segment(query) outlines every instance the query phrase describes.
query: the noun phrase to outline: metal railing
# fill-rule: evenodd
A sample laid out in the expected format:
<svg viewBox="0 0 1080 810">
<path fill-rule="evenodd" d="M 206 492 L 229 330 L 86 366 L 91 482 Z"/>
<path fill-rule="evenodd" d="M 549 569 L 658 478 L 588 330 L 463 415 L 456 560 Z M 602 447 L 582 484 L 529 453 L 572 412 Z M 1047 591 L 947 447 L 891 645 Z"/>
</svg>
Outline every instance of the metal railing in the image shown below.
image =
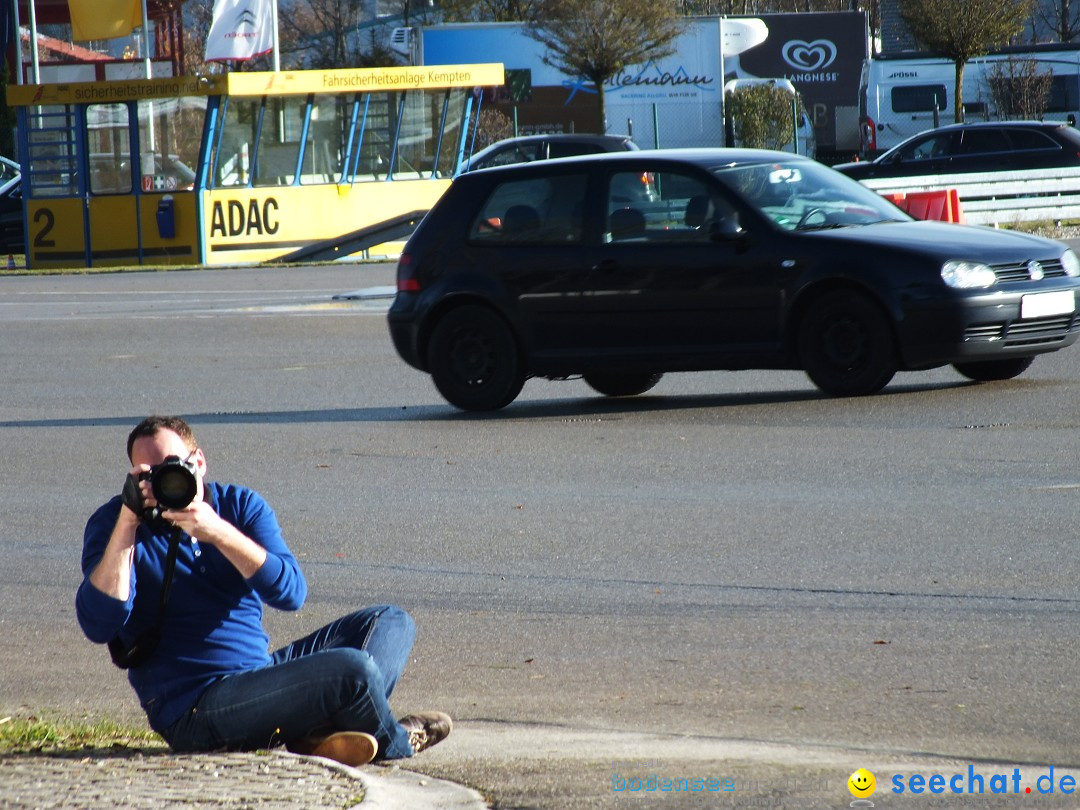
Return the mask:
<svg viewBox="0 0 1080 810">
<path fill-rule="evenodd" d="M 981 173 L 947 174 L 892 178 L 876 178 L 860 180 L 863 185 L 881 193 L 904 193 L 956 188 L 966 223 L 1009 227 L 1017 223 L 1039 221 L 1063 222 L 1080 219 L 1080 167 Z"/>
</svg>

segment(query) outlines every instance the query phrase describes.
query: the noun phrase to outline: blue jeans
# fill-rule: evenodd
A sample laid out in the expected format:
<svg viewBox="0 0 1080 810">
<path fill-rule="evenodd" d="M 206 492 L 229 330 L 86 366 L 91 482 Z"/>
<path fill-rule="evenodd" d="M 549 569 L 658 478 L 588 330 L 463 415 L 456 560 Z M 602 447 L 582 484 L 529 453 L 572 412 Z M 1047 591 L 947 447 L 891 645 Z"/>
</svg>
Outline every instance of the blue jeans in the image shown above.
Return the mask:
<svg viewBox="0 0 1080 810">
<path fill-rule="evenodd" d="M 388 700 L 405 667 L 415 636 L 415 624 L 405 610 L 384 604 L 352 613 L 273 653 L 271 665 L 225 677 L 208 687 L 194 707 L 162 735 L 175 751 L 252 750 L 340 731 L 362 731 L 374 735 L 379 744 L 379 759 L 407 758 L 413 754 L 408 735 L 392 714 Z"/>
</svg>

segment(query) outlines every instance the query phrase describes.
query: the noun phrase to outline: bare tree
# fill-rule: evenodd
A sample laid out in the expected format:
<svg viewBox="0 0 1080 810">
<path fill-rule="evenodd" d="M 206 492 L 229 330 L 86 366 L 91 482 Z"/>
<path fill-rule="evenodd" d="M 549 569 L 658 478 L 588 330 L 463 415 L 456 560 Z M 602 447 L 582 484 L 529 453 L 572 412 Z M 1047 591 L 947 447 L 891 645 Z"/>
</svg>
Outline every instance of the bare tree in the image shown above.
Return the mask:
<svg viewBox="0 0 1080 810">
<path fill-rule="evenodd" d="M 571 77 L 588 79 L 596 89 L 602 130 L 606 131 L 605 84 L 628 66 L 674 53 L 674 40 L 682 30 L 682 17 L 676 0 L 541 0 L 538 15 L 527 27 L 527 34 L 548 48 L 542 61 Z"/>
<path fill-rule="evenodd" d="M 954 103 L 956 123 L 963 122 L 964 116 L 962 99 L 964 68 L 968 60 L 1008 43 L 1011 38 L 1022 31 L 1026 20 L 1031 13 L 1032 0 L 899 0 L 899 13 L 915 37 L 927 48 L 940 52 L 955 63 Z"/>
<path fill-rule="evenodd" d="M 1035 20 L 1043 24 L 1048 30 L 1052 32 L 1058 41 L 1065 43 L 1071 42 L 1080 32 L 1080 9 L 1074 7 L 1071 0 L 1057 0 L 1057 2 L 1036 4 L 1034 13 Z"/>
<path fill-rule="evenodd" d="M 293 3 L 289 13 L 279 16 L 279 30 L 283 41 L 291 40 L 298 53 L 303 53 L 302 61 L 305 67 L 324 69 L 356 66 L 359 54 L 357 28 L 361 7 L 361 0 L 298 0 Z"/>
<path fill-rule="evenodd" d="M 1050 71 L 1039 71 L 1037 60 L 1010 58 L 994 64 L 987 77 L 987 82 L 999 114 L 1006 118 L 1023 120 L 1038 119 L 1045 113 L 1049 100 L 1053 75 Z"/>
</svg>

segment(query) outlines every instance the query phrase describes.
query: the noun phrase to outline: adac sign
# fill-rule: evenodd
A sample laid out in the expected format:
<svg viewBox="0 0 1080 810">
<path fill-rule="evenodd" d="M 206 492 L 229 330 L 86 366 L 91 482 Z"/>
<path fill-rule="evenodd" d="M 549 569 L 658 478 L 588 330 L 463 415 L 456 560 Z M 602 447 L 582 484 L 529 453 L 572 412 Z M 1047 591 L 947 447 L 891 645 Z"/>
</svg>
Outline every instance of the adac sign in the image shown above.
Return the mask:
<svg viewBox="0 0 1080 810">
<path fill-rule="evenodd" d="M 276 197 L 270 196 L 263 199 L 252 198 L 245 200 L 236 199 L 214 200 L 211 211 L 210 222 L 210 239 L 265 236 L 277 234 L 280 226 L 279 212 L 280 207 Z"/>
</svg>

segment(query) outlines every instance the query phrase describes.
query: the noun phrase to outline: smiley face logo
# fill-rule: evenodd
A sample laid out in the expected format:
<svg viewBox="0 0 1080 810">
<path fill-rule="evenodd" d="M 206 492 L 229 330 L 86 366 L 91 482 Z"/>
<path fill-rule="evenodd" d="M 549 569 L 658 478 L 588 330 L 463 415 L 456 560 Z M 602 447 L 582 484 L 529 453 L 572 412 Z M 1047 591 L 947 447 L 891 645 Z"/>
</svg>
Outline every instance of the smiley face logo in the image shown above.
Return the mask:
<svg viewBox="0 0 1080 810">
<path fill-rule="evenodd" d="M 868 798 L 876 791 L 876 780 L 873 773 L 861 767 L 850 775 L 848 782 L 848 787 L 851 794 L 857 798 Z"/>
</svg>

